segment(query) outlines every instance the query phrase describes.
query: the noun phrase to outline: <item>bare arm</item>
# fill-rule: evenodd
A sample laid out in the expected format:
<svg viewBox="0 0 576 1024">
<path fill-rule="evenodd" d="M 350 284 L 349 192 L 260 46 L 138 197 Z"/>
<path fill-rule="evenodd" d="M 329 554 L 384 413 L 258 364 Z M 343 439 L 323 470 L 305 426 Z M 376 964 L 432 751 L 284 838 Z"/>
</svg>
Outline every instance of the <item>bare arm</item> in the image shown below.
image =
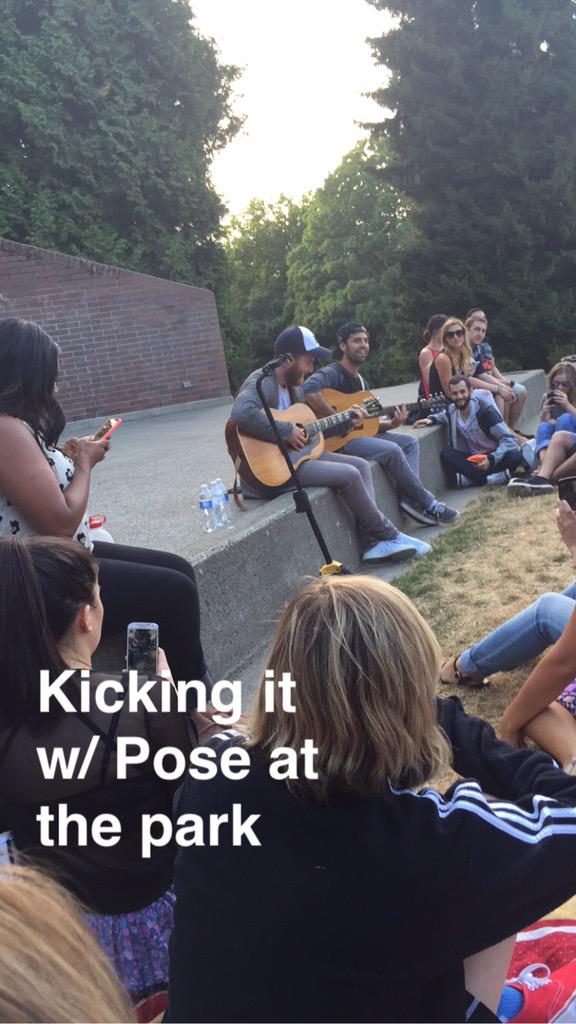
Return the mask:
<svg viewBox="0 0 576 1024">
<path fill-rule="evenodd" d="M 334 413 L 334 409 L 327 401 L 324 396 L 322 390 L 304 394 L 304 399 L 306 403 L 313 411 L 319 419 L 332 415 Z"/>
<path fill-rule="evenodd" d="M 501 725 L 501 736 L 509 742 L 516 744 L 521 738 L 521 734 L 525 726 L 559 696 L 562 690 L 576 675 L 576 610 L 572 615 L 561 637 L 542 659 L 530 675 L 504 714 Z M 574 560 L 576 557 L 576 515 L 566 501 L 561 501 L 557 511 L 557 522 L 562 539 Z"/>
<path fill-rule="evenodd" d="M 503 381 L 498 379 L 491 374 L 486 373 L 478 377 L 468 377 L 469 381 L 472 387 L 477 389 L 486 390 L 495 395 L 502 395 L 504 401 L 512 401 L 514 397 L 513 391 Z"/>
<path fill-rule="evenodd" d="M 21 422 L 10 416 L 0 416 L 0 491 L 23 515 L 39 534 L 71 537 L 82 520 L 88 500 L 91 470 L 95 464 L 103 458 L 109 446 L 109 442 L 76 441 L 75 471 L 73 479 L 65 490 L 61 491 L 58 481 L 32 434 Z"/>
<path fill-rule="evenodd" d="M 576 676 L 576 610 L 572 615 L 561 637 L 541 660 L 529 676 L 503 716 L 500 730 L 502 738 L 514 745 L 518 745 L 521 734 L 528 722 L 548 706 Z"/>
</svg>

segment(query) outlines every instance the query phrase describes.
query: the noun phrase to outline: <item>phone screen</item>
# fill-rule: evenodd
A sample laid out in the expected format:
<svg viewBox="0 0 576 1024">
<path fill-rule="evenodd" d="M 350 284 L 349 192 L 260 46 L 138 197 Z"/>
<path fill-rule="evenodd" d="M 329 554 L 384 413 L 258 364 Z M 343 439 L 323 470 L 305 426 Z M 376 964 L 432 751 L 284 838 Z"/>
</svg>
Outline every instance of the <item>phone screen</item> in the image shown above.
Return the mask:
<svg viewBox="0 0 576 1024">
<path fill-rule="evenodd" d="M 571 508 L 576 511 L 576 477 L 570 477 L 559 480 L 558 487 L 559 499 L 567 501 Z"/>
<path fill-rule="evenodd" d="M 159 630 L 157 623 L 130 623 L 127 630 L 127 669 L 134 669 L 145 676 L 155 676 L 157 672 L 157 665 Z"/>
</svg>

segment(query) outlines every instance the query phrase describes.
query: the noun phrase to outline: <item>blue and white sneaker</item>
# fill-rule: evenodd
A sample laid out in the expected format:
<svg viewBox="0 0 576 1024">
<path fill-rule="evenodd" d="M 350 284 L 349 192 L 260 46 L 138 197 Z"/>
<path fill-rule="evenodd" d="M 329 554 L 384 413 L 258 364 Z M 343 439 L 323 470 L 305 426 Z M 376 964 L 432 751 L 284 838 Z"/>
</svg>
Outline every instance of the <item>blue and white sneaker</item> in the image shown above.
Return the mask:
<svg viewBox="0 0 576 1024">
<path fill-rule="evenodd" d="M 432 551 L 431 545 L 425 542 L 399 532 L 396 538 L 396 541 L 409 546 L 415 550 L 418 558 L 424 557 Z"/>
<path fill-rule="evenodd" d="M 362 557 L 362 561 L 366 563 L 375 563 L 388 560 L 393 561 L 404 561 L 417 555 L 416 545 L 420 543 L 398 533 L 398 536 L 391 540 L 383 540 L 379 542 L 365 552 Z"/>
<path fill-rule="evenodd" d="M 486 480 L 486 484 L 490 486 L 500 486 L 507 485 L 511 478 L 511 473 L 507 470 L 487 475 Z"/>
</svg>

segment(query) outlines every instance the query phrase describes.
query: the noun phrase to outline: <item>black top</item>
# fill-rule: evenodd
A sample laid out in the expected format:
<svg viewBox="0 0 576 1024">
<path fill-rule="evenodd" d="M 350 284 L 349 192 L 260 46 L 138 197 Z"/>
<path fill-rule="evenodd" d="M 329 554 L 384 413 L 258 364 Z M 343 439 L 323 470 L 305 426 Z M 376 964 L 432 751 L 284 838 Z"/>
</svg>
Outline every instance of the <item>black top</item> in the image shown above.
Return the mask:
<svg viewBox="0 0 576 1024">
<path fill-rule="evenodd" d="M 303 388 L 304 396 L 317 392 L 325 388 L 330 388 L 346 394 L 351 394 L 369 389 L 367 383 L 359 373 L 351 374 L 342 366 L 341 362 L 335 362 L 327 366 L 321 368 L 309 376 L 304 383 Z"/>
<path fill-rule="evenodd" d="M 186 781 L 177 800 L 177 813 L 230 813 L 233 804 L 240 804 L 243 816 L 261 814 L 253 827 L 262 845 L 232 845 L 229 831 L 220 830 L 220 845 L 180 849 L 175 867 L 176 913 L 171 952 L 168 1022 L 409 1022 L 464 1021 L 466 1001 L 463 959 L 512 935 L 570 897 L 576 891 L 576 780 L 560 771 L 546 754 L 501 744 L 488 724 L 464 715 L 458 700 L 439 701 L 440 721 L 454 747 L 456 770 L 480 780 L 461 782 L 443 796 L 431 788 L 417 793 L 388 786 L 381 796 L 369 798 L 341 794 L 325 805 L 292 794 L 284 782 L 270 780 L 266 761 L 253 750 L 251 773 L 243 780 Z"/>
<path fill-rule="evenodd" d="M 129 711 L 126 699 L 120 713 L 107 714 L 94 709 L 89 713 L 56 711 L 35 719 L 36 724 L 25 723 L 0 727 L 0 794 L 6 823 L 14 835 L 16 847 L 40 866 L 45 866 L 90 909 L 99 913 L 125 913 L 149 905 L 172 884 L 175 845 L 153 848 L 150 859 L 141 858 L 141 815 L 161 813 L 171 816 L 174 789 L 180 783 L 161 781 L 152 770 L 152 754 L 162 746 L 175 746 L 188 755 L 194 742 L 193 727 L 176 709 L 168 712 Z M 68 815 L 79 812 L 88 822 L 88 845 L 79 847 L 77 826 L 68 827 L 68 845 L 49 847 L 40 844 L 40 824 L 35 820 L 41 805 L 47 805 L 52 813 L 57 814 L 59 804 L 66 804 Z M 96 734 L 98 742 L 85 779 L 62 779 L 59 772 L 52 781 L 44 778 L 36 748 L 45 747 L 50 759 L 53 747 L 62 747 L 67 761 L 73 747 L 79 748 L 76 777 L 90 742 Z M 116 778 L 116 736 L 139 737 L 149 740 L 151 758 L 141 765 L 130 766 L 126 781 Z M 99 814 L 116 815 L 121 825 L 121 839 L 115 846 L 103 847 L 92 841 L 90 825 Z M 75 673 L 62 689 L 73 703 L 79 708 L 79 673 Z M 126 683 L 126 677 L 92 672 L 91 689 L 104 679 L 116 678 Z M 149 695 L 159 709 L 161 685 L 157 683 Z M 57 839 L 56 822 L 51 825 L 51 835 Z"/>
</svg>

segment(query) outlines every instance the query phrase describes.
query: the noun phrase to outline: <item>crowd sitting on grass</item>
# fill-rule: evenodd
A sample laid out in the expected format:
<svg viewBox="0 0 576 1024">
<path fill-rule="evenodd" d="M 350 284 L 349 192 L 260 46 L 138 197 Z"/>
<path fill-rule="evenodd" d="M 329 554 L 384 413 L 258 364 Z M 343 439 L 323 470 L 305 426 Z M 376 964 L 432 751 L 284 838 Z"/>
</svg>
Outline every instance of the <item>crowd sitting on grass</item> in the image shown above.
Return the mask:
<svg viewBox="0 0 576 1024">
<path fill-rule="evenodd" d="M 119 686 L 120 708 L 114 716 L 83 707 L 83 677 L 92 692 L 102 678 L 90 668 L 104 627 L 116 633 L 132 620 L 159 622 L 164 645 L 157 668 L 165 677 L 211 682 L 200 639 L 198 591 L 192 566 L 172 554 L 91 541 L 86 513 L 92 471 L 108 454 L 109 444 L 85 438 L 59 445 L 65 420 L 57 398 L 58 348 L 39 326 L 9 319 L 0 324 L 0 785 L 5 854 L 36 867 L 7 867 L 3 875 L 2 1020 L 133 1020 L 133 1006 L 157 992 L 168 992 L 165 1021 L 498 1020 L 503 990 L 518 1015 L 530 998 L 529 987 L 504 985 L 516 933 L 576 893 L 573 866 L 576 838 L 576 582 L 562 594 L 547 594 L 443 665 L 437 640 L 417 609 L 395 588 L 369 576 L 328 577 L 301 588 L 288 604 L 278 625 L 267 668 L 277 682 L 287 673 L 297 682 L 289 710 L 281 683 L 262 681 L 246 729 L 224 730 L 208 741 L 217 766 L 231 747 L 250 751 L 250 771 L 232 782 L 219 773 L 202 780 L 181 774 L 163 782 L 153 770 L 153 754 L 166 745 L 187 759 L 198 744 L 198 714 L 160 701 L 160 679 L 148 680 L 154 712 L 126 707 L 126 674 L 105 674 Z M 526 391 L 497 370 L 481 309 L 464 320 L 438 313 L 427 325 L 420 361 L 424 395 L 445 392 L 450 407 L 422 422 L 450 424 L 453 444 L 441 453 L 445 468 L 475 485 L 504 483 L 514 471 L 532 494 L 542 492 L 576 463 L 576 370 L 564 361 L 551 371 L 534 450 L 516 430 Z M 141 814 L 210 816 L 237 805 L 258 818 L 258 843 L 192 845 L 178 851 L 170 841 L 142 859 Z M 439 697 L 439 686 L 483 688 L 487 676 L 533 658 L 550 647 L 504 713 L 500 739 L 484 721 L 466 715 L 457 697 Z M 40 807 L 56 815 L 62 804 L 89 820 L 112 813 L 122 822 L 120 842 L 105 847 L 72 830 L 72 841 L 42 842 Z M 88 766 L 82 777 L 46 779 L 37 748 L 75 750 Z M 68 674 L 63 690 L 73 710 L 39 713 L 39 670 Z M 123 734 L 148 743 L 148 756 L 117 779 L 117 738 Z M 557 513 L 561 538 L 576 561 L 576 513 L 562 500 Z M 299 777 L 271 777 L 274 750 L 293 753 Z M 433 780 L 449 766 L 465 778 L 441 795 Z M 317 751 L 313 772 L 303 772 L 305 744 L 311 739 Z M 95 736 L 97 755 L 86 761 Z"/>
</svg>

